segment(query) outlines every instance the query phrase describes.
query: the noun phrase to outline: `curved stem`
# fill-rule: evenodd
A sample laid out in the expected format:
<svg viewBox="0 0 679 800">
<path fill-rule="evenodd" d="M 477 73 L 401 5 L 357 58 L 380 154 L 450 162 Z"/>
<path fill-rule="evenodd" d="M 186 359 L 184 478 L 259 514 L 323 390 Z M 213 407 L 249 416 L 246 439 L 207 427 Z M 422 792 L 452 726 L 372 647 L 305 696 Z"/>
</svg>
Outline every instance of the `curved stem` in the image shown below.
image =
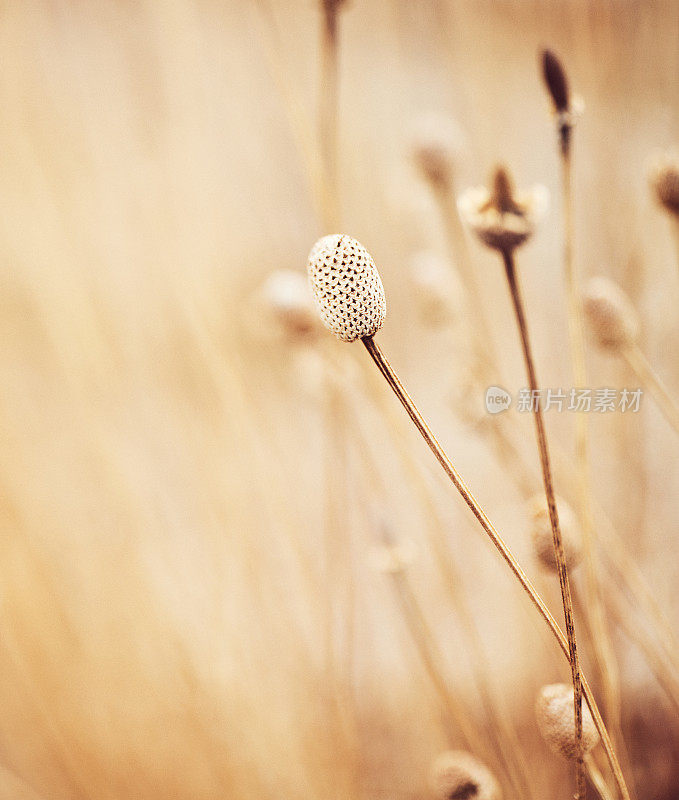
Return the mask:
<svg viewBox="0 0 679 800">
<path fill-rule="evenodd" d="M 372 337 L 365 337 L 362 341 L 372 359 L 394 392 L 430 449 L 461 496 L 495 546 L 550 629 L 566 658 L 570 661 L 569 642 L 534 586 L 457 471 L 398 378 L 395 372 Z M 622 800 L 631 800 L 609 735 L 598 708 L 592 691 L 584 675 L 580 675 L 582 690 L 598 730 Z"/>
<path fill-rule="evenodd" d="M 569 579 L 558 516 L 548 446 L 538 391 L 538 384 L 529 337 L 522 298 L 517 278 L 512 251 L 506 249 L 502 254 L 520 335 L 531 395 L 535 400 L 533 417 L 535 425 L 544 486 L 552 529 L 555 558 L 558 570 L 569 650 L 574 696 L 575 731 L 577 747 L 581 752 L 582 734 L 582 690 L 573 614 L 573 605 Z M 577 761 L 576 770 L 577 797 L 583 798 L 585 793 L 584 769 L 581 756 Z"/>
</svg>

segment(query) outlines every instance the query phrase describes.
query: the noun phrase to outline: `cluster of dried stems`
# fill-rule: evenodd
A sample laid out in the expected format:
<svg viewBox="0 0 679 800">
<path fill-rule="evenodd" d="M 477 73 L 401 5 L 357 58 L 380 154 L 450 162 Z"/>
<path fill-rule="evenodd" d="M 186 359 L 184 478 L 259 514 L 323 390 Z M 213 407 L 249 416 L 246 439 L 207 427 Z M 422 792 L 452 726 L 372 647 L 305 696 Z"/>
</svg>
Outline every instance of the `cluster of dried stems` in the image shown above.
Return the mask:
<svg viewBox="0 0 679 800">
<path fill-rule="evenodd" d="M 563 634 L 535 588 L 453 465 L 373 338 L 381 323 L 381 317 L 369 334 L 339 335 L 344 340 L 360 338 L 372 359 L 443 468 L 552 631 L 571 666 L 573 715 L 570 734 L 558 734 L 556 747 L 576 764 L 576 798 L 586 796 L 585 771 L 603 800 L 611 797 L 609 786 L 589 752 L 595 742 L 584 743 L 582 697 L 587 701 L 590 729 L 601 736 L 616 791 L 623 800 L 631 796 L 615 749 L 629 768 L 622 728 L 619 674 L 605 613 L 621 600 L 603 597 L 609 588 L 598 560 L 598 544 L 616 542 L 613 526 L 603 522 L 605 532 L 597 543 L 594 505 L 590 490 L 590 458 L 586 417 L 582 412 L 575 415 L 575 460 L 571 472 L 586 570 L 586 595 L 580 605 L 612 736 L 605 724 L 588 683 L 581 672 L 576 641 L 573 596 L 561 531 L 548 442 L 541 404 L 533 407 L 539 459 L 553 541 L 553 567 L 559 578 L 566 630 Z M 515 250 L 532 236 L 535 212 L 529 200 L 517 199 L 505 168 L 495 170 L 492 189 L 480 205 L 472 199 L 460 200 L 460 216 L 455 206 L 454 155 L 444 141 L 415 142 L 415 157 L 439 205 L 449 236 L 451 260 L 460 270 L 471 307 L 475 310 L 473 378 L 479 388 L 500 377 L 484 311 L 484 299 L 473 269 L 460 222 L 461 214 L 484 244 L 500 253 L 516 318 L 530 391 L 540 391 L 515 261 Z M 574 387 L 588 386 L 582 293 L 574 258 L 572 163 L 573 130 L 578 114 L 561 61 L 547 49 L 541 53 L 543 77 L 553 103 L 562 171 L 563 263 Z M 437 644 L 407 578 L 408 567 L 388 534 L 389 568 L 405 618 L 423 662 L 451 720 L 472 751 L 483 756 L 485 748 L 445 681 Z M 457 612 L 461 615 L 478 661 L 480 685 L 486 712 L 494 718 L 493 730 L 504 773 L 516 796 L 531 797 L 530 777 L 515 745 L 517 735 L 501 712 L 501 702 L 491 699 L 482 648 L 473 634 L 474 626 L 461 593 L 457 591 L 454 560 L 436 535 L 430 539 Z M 337 193 L 337 7 L 330 3 L 324 36 L 320 139 L 328 185 Z M 534 484 L 529 467 L 509 433 L 492 422 L 486 429 L 506 465 L 514 472 L 517 488 L 524 496 Z M 618 348 L 674 425 L 677 408 L 633 341 Z M 607 565 L 636 598 L 653 607 L 652 596 L 628 560 L 618 556 L 617 562 Z M 399 448 L 425 509 L 436 518 L 430 491 L 412 454 Z M 676 689 L 677 673 L 668 680 L 657 642 L 649 644 L 643 636 L 650 664 L 660 679 Z M 358 428 L 367 472 L 376 495 L 386 494 L 374 477 L 379 468 L 372 460 L 359 424 L 352 421 L 351 429 Z M 495 796 L 477 786 L 460 788 L 457 776 L 447 792 L 439 790 L 440 797 Z M 398 445 L 399 425 L 378 397 L 375 386 L 364 389 L 379 406 Z M 338 420 L 344 418 L 344 435 L 349 435 L 345 415 L 330 419 L 328 438 L 336 437 Z M 569 727 L 563 704 L 556 724 Z M 337 200 L 333 202 L 334 213 L 323 218 L 336 223 Z M 661 611 L 652 607 L 653 615 L 665 627 Z M 336 476 L 339 463 L 335 457 L 329 469 Z M 328 294 L 319 292 L 319 303 L 322 310 Z M 338 248 L 330 268 L 343 258 Z M 328 548 L 340 529 L 336 523 Z M 350 290 L 360 295 L 362 288 L 352 285 Z M 596 335 L 596 310 L 592 324 Z M 316 260 L 311 252 L 310 270 Z"/>
<path fill-rule="evenodd" d="M 677 284 L 673 245 L 679 244 L 679 159 L 670 153 L 655 159 L 642 201 L 625 185 L 670 122 L 677 17 L 661 2 L 645 4 L 638 27 L 628 11 L 582 0 L 573 4 L 379 3 L 358 0 L 107 3 L 5 3 L 0 21 L 2 44 L 0 331 L 0 524 L 0 798 L 69 800 L 267 798 L 534 800 L 578 794 L 605 799 L 675 797 L 679 702 L 679 650 L 671 597 L 676 439 L 668 423 L 679 429 L 668 335 Z M 353 229 L 382 261 L 391 309 L 383 334 L 350 348 L 323 332 L 300 261 L 310 238 Z M 646 394 L 637 416 L 485 414 L 481 409 L 487 386 L 538 385 L 561 369 L 574 385 L 639 380 Z M 498 154 L 519 172 L 539 168 L 558 194 L 550 225 L 542 225 L 544 189 L 515 190 L 506 166 L 493 170 L 491 186 L 460 192 L 482 163 Z M 558 42 L 594 113 L 582 117 L 561 61 L 539 43 Z M 402 138 L 424 103 L 458 108 L 460 127 L 442 114 L 418 120 L 408 159 Z M 382 304 L 363 305 L 380 319 Z M 610 464 L 617 447 L 626 463 Z"/>
</svg>

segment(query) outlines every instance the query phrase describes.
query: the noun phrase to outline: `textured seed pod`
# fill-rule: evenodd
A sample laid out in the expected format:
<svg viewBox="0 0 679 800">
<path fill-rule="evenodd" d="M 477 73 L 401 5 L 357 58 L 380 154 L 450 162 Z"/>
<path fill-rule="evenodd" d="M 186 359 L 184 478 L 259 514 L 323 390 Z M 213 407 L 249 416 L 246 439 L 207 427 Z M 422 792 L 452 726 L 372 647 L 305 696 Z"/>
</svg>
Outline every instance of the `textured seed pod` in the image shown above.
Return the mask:
<svg viewBox="0 0 679 800">
<path fill-rule="evenodd" d="M 492 190 L 482 187 L 471 188 L 464 192 L 458 200 L 458 209 L 461 217 L 479 239 L 488 247 L 504 252 L 510 252 L 527 241 L 533 233 L 537 224 L 547 211 L 549 195 L 545 186 L 537 185 L 527 192 L 515 193 L 507 171 L 503 168 L 497 168 L 493 176 Z"/>
<path fill-rule="evenodd" d="M 348 342 L 374 335 L 383 324 L 386 314 L 386 301 L 383 286 L 377 269 L 369 253 L 358 241 L 346 235 L 334 234 L 323 237 L 316 242 L 309 255 L 308 272 L 311 289 L 323 323 L 337 338 Z"/>
<path fill-rule="evenodd" d="M 578 750 L 575 737 L 574 700 L 574 687 L 561 683 L 544 686 L 540 691 L 536 703 L 536 712 L 538 727 L 543 738 L 552 751 L 568 759 L 578 758 Z M 599 735 L 588 707 L 583 700 L 582 711 L 582 747 L 585 755 L 599 742 Z"/>
<path fill-rule="evenodd" d="M 554 553 L 552 528 L 549 514 L 544 495 L 537 495 L 528 502 L 531 525 L 531 537 L 535 555 L 541 566 L 552 572 L 557 572 L 557 566 Z M 567 567 L 571 570 L 580 563 L 582 556 L 581 534 L 577 518 L 568 503 L 559 497 L 556 498 L 560 526 Z"/>
<path fill-rule="evenodd" d="M 601 348 L 615 351 L 633 344 L 638 338 L 640 325 L 637 313 L 628 297 L 616 283 L 604 277 L 598 277 L 590 280 L 585 289 L 583 301 L 585 316 L 590 330 L 596 342 Z"/>
<path fill-rule="evenodd" d="M 656 157 L 649 170 L 649 177 L 651 188 L 658 202 L 672 214 L 679 216 L 679 157 L 675 154 L 663 154 Z"/>
<path fill-rule="evenodd" d="M 442 188 L 449 187 L 451 182 L 455 163 L 463 148 L 463 137 L 462 133 L 454 121 L 448 118 L 433 114 L 428 114 L 418 119 L 413 126 L 411 137 L 411 153 L 414 162 L 424 177 L 433 184 Z"/>
<path fill-rule="evenodd" d="M 432 767 L 431 782 L 434 795 L 438 800 L 501 800 L 502 794 L 499 784 L 489 769 L 468 752 L 462 751 L 447 751 L 438 756 Z"/>
<path fill-rule="evenodd" d="M 267 277 L 258 294 L 264 312 L 275 325 L 288 337 L 292 339 L 305 338 L 321 330 L 308 284 L 303 274 L 291 270 L 281 269 L 273 272 Z"/>
</svg>

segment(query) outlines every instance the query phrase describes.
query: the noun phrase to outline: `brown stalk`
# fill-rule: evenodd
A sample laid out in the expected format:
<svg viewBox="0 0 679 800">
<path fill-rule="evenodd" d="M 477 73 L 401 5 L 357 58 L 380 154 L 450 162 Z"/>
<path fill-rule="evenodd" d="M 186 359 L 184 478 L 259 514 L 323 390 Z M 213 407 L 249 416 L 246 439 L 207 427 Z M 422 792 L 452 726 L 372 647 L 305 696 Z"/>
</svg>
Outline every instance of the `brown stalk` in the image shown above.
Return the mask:
<svg viewBox="0 0 679 800">
<path fill-rule="evenodd" d="M 565 656 L 570 661 L 570 653 L 569 642 L 544 602 L 506 544 L 466 485 L 401 383 L 393 369 L 372 337 L 365 337 L 362 341 L 372 359 L 394 392 L 439 463 L 509 567 L 550 629 Z M 600 736 L 622 800 L 629 800 L 629 793 L 609 735 L 596 703 L 593 693 L 584 675 L 580 675 L 582 690 Z"/>
<path fill-rule="evenodd" d="M 533 417 L 535 425 L 544 486 L 552 529 L 555 557 L 557 565 L 563 605 L 574 693 L 575 730 L 577 746 L 581 750 L 582 732 L 582 690 L 573 614 L 573 605 L 558 516 L 547 440 L 539 398 L 535 405 Z M 530 343 L 524 308 L 515 268 L 513 253 L 512 249 L 504 249 L 502 253 L 507 278 L 513 303 L 521 340 L 531 396 L 535 395 L 539 388 Z M 577 797 L 583 798 L 586 791 L 582 755 L 576 763 L 576 775 Z"/>
<path fill-rule="evenodd" d="M 338 65 L 338 24 L 339 10 L 342 0 L 323 0 L 322 5 L 323 22 L 321 44 L 321 77 L 319 103 L 319 139 L 325 179 L 325 198 L 323 224 L 327 231 L 333 231 L 338 225 L 339 215 L 337 167 L 338 159 L 338 90 L 339 86 Z"/>
<path fill-rule="evenodd" d="M 488 745 L 495 750 L 515 795 L 530 800 L 532 793 L 527 777 L 528 769 L 521 755 L 518 738 L 504 711 L 498 708 L 498 700 L 492 696 L 489 665 L 473 618 L 461 586 L 461 579 L 444 541 L 443 525 L 421 466 L 412 458 L 397 430 L 392 427 L 391 410 L 379 404 L 394 434 L 394 441 L 402 457 L 402 462 L 408 473 L 409 485 L 416 494 L 425 512 L 427 536 L 453 607 L 458 615 L 475 656 L 476 669 L 474 675 L 486 715 L 491 722 L 488 729 L 491 740 Z M 446 686 L 445 680 L 435 667 L 442 661 L 436 655 L 435 641 L 432 636 L 427 637 L 427 625 L 421 631 L 413 629 L 418 617 L 426 621 L 404 569 L 401 575 L 391 577 L 412 636 L 415 640 L 428 673 L 449 714 L 457 720 L 461 715 L 461 709 L 447 690 L 443 694 L 441 688 Z M 382 496 L 386 495 L 386 486 L 370 448 L 370 438 L 358 424 L 354 429 L 358 435 L 356 441 L 366 468 L 366 476 L 372 490 Z M 480 753 L 485 752 L 482 742 L 476 735 L 472 740 L 466 727 L 459 726 L 473 751 Z M 429 653 L 428 640 L 434 644 L 434 652 Z"/>
<path fill-rule="evenodd" d="M 591 639 L 600 681 L 603 688 L 607 717 L 612 727 L 616 743 L 619 747 L 622 742 L 619 677 L 618 670 L 604 618 L 600 584 L 595 563 L 595 538 L 590 489 L 588 420 L 584 412 L 575 410 L 575 473 L 584 555 L 587 592 L 587 614 L 591 617 L 592 635 Z M 579 388 L 587 387 L 584 326 L 581 295 L 573 250 L 574 239 L 571 142 L 570 129 L 573 125 L 567 121 L 558 124 L 561 148 L 562 186 L 564 226 L 564 266 L 567 300 L 569 339 L 574 385 Z M 565 73 L 557 58 L 548 49 L 544 54 L 544 75 L 552 98 L 563 119 L 568 120 L 563 114 L 569 110 L 569 93 Z M 563 133 L 567 125 L 569 134 Z"/>
</svg>

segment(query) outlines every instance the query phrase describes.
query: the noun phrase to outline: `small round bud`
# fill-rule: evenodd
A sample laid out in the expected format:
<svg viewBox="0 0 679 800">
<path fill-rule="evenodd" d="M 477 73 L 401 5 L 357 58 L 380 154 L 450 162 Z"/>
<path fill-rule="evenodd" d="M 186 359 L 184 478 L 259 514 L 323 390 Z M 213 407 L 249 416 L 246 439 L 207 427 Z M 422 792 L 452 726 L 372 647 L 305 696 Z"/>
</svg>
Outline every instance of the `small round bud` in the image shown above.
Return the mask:
<svg viewBox="0 0 679 800">
<path fill-rule="evenodd" d="M 429 114 L 418 119 L 413 128 L 411 138 L 411 151 L 413 160 L 424 177 L 433 184 L 442 188 L 450 187 L 455 163 L 463 147 L 463 135 L 454 121 L 448 118 L 433 114 Z"/>
<path fill-rule="evenodd" d="M 438 756 L 433 765 L 431 777 L 432 789 L 437 800 L 500 800 L 502 796 L 499 784 L 489 769 L 468 752 L 462 751 L 447 751 Z"/>
<path fill-rule="evenodd" d="M 679 216 L 679 158 L 674 154 L 661 154 L 656 157 L 650 167 L 649 176 L 651 188 L 658 202 L 668 211 L 676 216 Z"/>
<path fill-rule="evenodd" d="M 549 513 L 544 495 L 537 495 L 529 501 L 529 511 L 531 522 L 531 537 L 536 558 L 542 567 L 552 572 L 558 571 L 554 553 L 553 538 Z M 578 521 L 571 507 L 562 499 L 558 497 L 556 499 L 563 546 L 568 569 L 572 569 L 580 563 L 582 556 L 581 536 Z"/>
<path fill-rule="evenodd" d="M 552 751 L 568 759 L 576 759 L 579 755 L 575 734 L 574 703 L 574 691 L 572 687 L 562 683 L 545 686 L 539 692 L 536 704 L 536 712 L 538 727 L 543 738 Z M 582 744 L 583 754 L 588 753 L 599 742 L 599 735 L 590 711 L 583 700 L 582 709 Z"/>
<path fill-rule="evenodd" d="M 618 285 L 605 277 L 598 277 L 590 280 L 585 289 L 583 303 L 586 320 L 596 342 L 601 348 L 614 351 L 633 345 L 638 338 L 640 326 L 638 316 L 630 300 Z"/>
<path fill-rule="evenodd" d="M 548 49 L 542 50 L 542 68 L 544 80 L 557 112 L 568 112 L 570 105 L 570 97 L 567 77 L 561 62 L 554 52 Z"/>
<path fill-rule="evenodd" d="M 339 339 L 349 342 L 374 335 L 383 324 L 386 314 L 386 301 L 383 286 L 377 269 L 368 251 L 356 240 L 346 235 L 334 234 L 323 237 L 316 242 L 309 255 L 308 272 L 311 290 L 324 325 Z"/>
<path fill-rule="evenodd" d="M 288 269 L 281 269 L 273 272 L 268 276 L 258 292 L 258 298 L 264 312 L 275 325 L 287 336 L 292 339 L 301 339 L 309 336 L 320 329 L 308 283 L 302 274 Z"/>
</svg>

